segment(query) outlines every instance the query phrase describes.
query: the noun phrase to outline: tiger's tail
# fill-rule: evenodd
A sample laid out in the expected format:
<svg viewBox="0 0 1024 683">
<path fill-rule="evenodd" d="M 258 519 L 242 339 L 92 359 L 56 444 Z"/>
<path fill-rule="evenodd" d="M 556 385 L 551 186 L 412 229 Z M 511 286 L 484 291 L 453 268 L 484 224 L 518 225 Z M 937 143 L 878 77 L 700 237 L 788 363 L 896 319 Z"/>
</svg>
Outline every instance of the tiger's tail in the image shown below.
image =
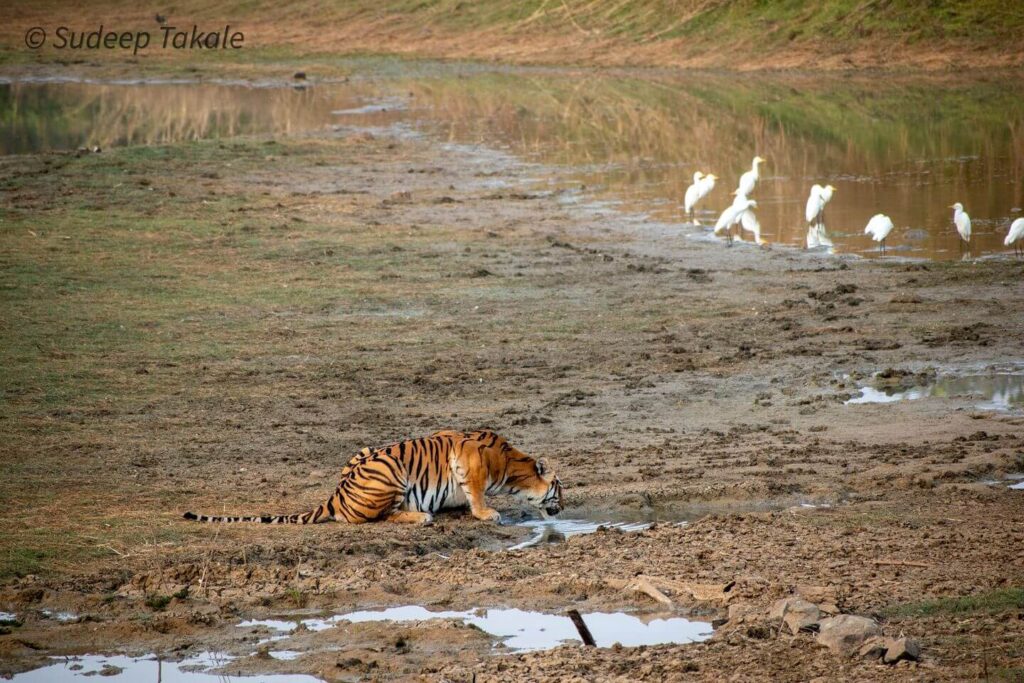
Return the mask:
<svg viewBox="0 0 1024 683">
<path fill-rule="evenodd" d="M 187 520 L 209 523 L 251 523 L 274 524 L 310 524 L 331 521 L 333 517 L 331 506 L 331 499 L 306 513 L 285 515 L 222 516 L 198 514 L 191 512 L 185 512 L 183 518 Z"/>
</svg>

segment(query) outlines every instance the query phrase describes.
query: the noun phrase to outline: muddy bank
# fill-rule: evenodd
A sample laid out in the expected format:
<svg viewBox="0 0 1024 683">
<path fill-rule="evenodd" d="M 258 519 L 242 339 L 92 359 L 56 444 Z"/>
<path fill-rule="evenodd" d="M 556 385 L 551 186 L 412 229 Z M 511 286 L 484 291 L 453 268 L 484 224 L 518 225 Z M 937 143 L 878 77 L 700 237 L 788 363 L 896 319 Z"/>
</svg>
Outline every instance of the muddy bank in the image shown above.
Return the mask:
<svg viewBox="0 0 1024 683">
<path fill-rule="evenodd" d="M 228 671 L 310 673 L 325 680 L 378 679 L 478 680 L 676 678 L 885 679 L 901 676 L 955 680 L 1020 669 L 1021 493 L 999 483 L 1024 467 L 1024 417 L 1016 410 L 980 410 L 974 396 L 929 397 L 890 405 L 846 405 L 871 374 L 989 373 L 1020 354 L 1023 265 L 1010 259 L 931 264 L 821 256 L 786 248 L 726 247 L 695 226 L 650 224 L 539 192 L 531 179 L 563 173 L 478 147 L 443 144 L 430 137 L 343 128 L 294 140 L 253 139 L 5 158 L 4 340 L 7 387 L 2 417 L 9 438 L 1 482 L 4 572 L 0 609 L 16 616 L 0 638 L 3 672 L 22 671 L 52 655 L 118 651 L 180 658 L 204 650 L 237 655 Z M 549 457 L 566 486 L 567 504 L 599 520 L 655 522 L 652 530 L 598 532 L 511 552 L 532 530 L 446 514 L 431 528 L 325 525 L 307 528 L 211 527 L 184 523 L 180 512 L 298 512 L 321 502 L 348 453 L 441 428 L 496 428 L 528 453 Z M 895 665 L 839 657 L 817 645 L 813 633 L 784 634 L 766 617 L 724 623 L 706 644 L 587 650 L 575 647 L 495 658 L 496 639 L 455 620 L 344 626 L 260 644 L 272 631 L 237 627 L 242 620 L 415 604 L 442 611 L 506 607 L 560 614 L 565 608 L 725 620 L 734 604 L 762 611 L 800 586 L 812 586 L 837 611 L 877 617 L 888 635 L 911 634 L 924 644 L 921 661 Z M 730 587 L 715 597 L 666 589 L 671 607 L 621 585 L 636 577 Z M 495 502 L 510 523 L 532 516 L 514 500 Z M 289 661 L 253 653 L 265 646 L 303 652 Z M 71 621 L 46 617 L 42 609 L 72 612 Z"/>
</svg>

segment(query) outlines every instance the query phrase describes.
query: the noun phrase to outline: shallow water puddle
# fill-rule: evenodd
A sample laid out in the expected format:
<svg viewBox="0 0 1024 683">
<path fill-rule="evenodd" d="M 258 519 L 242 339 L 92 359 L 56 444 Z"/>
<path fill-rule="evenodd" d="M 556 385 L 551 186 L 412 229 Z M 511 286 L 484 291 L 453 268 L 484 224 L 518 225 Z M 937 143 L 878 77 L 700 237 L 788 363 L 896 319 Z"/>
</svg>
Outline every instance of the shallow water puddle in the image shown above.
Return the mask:
<svg viewBox="0 0 1024 683">
<path fill-rule="evenodd" d="M 225 665 L 235 658 L 210 652 L 177 662 L 170 662 L 152 658 L 137 658 L 120 655 L 87 655 L 79 657 L 62 658 L 45 667 L 14 675 L 13 680 L 17 683 L 62 683 L 70 681 L 97 680 L 108 680 L 147 683 L 225 683 L 233 680 L 266 683 L 321 683 L 321 679 L 309 675 L 293 674 L 263 674 L 256 676 L 226 675 L 207 671 Z"/>
<path fill-rule="evenodd" d="M 876 403 L 888 403 L 929 398 L 978 397 L 985 400 L 975 406 L 980 409 L 1005 411 L 1024 407 L 1024 373 L 1019 372 L 982 375 L 952 375 L 940 377 L 929 383 L 910 387 L 899 386 L 878 388 L 871 386 L 860 387 L 860 395 L 846 401 L 845 405 Z"/>
<path fill-rule="evenodd" d="M 500 640 L 499 646 L 514 651 L 532 651 L 554 648 L 566 642 L 581 642 L 576 629 L 569 617 L 515 609 L 483 609 L 467 611 L 432 611 L 420 606 L 404 606 L 380 610 L 357 611 L 321 619 L 304 619 L 296 621 L 270 620 L 252 620 L 240 623 L 239 627 L 264 626 L 283 631 L 292 631 L 300 624 L 312 631 L 320 631 L 342 623 L 391 622 L 408 622 L 441 619 L 454 619 L 476 627 Z M 645 621 L 636 616 L 620 612 L 614 613 L 593 612 L 582 616 L 599 647 L 609 647 L 617 642 L 625 646 L 651 645 L 668 643 L 683 644 L 702 641 L 710 637 L 713 632 L 711 624 L 682 618 L 656 618 Z"/>
<path fill-rule="evenodd" d="M 980 483 L 990 486 L 998 486 L 1003 485 L 1012 490 L 1019 490 L 1024 491 L 1024 473 L 1012 473 L 1004 476 L 1002 480 L 991 479 L 981 481 Z"/>
<path fill-rule="evenodd" d="M 509 546 L 507 550 L 519 550 L 542 545 L 560 543 L 571 537 L 594 533 L 601 529 L 625 532 L 638 532 L 648 529 L 657 524 L 684 525 L 710 515 L 736 514 L 778 511 L 796 507 L 807 508 L 831 507 L 832 503 L 820 501 L 813 502 L 801 497 L 784 497 L 771 499 L 736 500 L 705 502 L 660 502 L 654 506 L 633 512 L 613 509 L 571 508 L 564 511 L 562 517 L 543 519 L 527 519 L 514 524 L 531 530 L 531 535 L 525 541 Z"/>
<path fill-rule="evenodd" d="M 560 543 L 573 536 L 594 533 L 600 528 L 613 529 L 626 532 L 641 531 L 651 527 L 652 522 L 597 522 L 580 519 L 550 519 L 548 520 L 528 520 L 517 524 L 531 529 L 533 533 L 526 541 L 510 546 L 508 550 L 518 550 L 547 543 Z"/>
</svg>

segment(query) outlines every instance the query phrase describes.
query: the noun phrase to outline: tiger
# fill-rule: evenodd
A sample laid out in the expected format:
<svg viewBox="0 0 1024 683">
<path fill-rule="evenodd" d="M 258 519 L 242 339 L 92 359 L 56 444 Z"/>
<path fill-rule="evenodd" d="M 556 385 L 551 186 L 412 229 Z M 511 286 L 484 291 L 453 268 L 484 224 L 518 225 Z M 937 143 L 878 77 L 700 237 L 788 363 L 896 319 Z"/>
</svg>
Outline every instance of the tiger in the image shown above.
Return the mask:
<svg viewBox="0 0 1024 683">
<path fill-rule="evenodd" d="M 563 509 L 562 485 L 544 459 L 535 459 L 514 448 L 505 438 L 489 430 L 466 432 L 443 430 L 426 437 L 408 440 L 373 449 L 364 448 L 343 467 L 336 490 L 329 499 L 312 510 L 301 514 L 237 516 L 217 516 L 185 512 L 184 519 L 195 521 L 221 523 L 250 522 L 269 524 L 305 524 L 341 521 L 356 524 L 378 521 L 431 525 L 437 511 L 468 506 L 477 520 L 501 522 L 500 513 L 486 504 L 485 495 L 504 493 L 516 495 L 539 509 L 545 517 L 556 515 Z"/>
</svg>

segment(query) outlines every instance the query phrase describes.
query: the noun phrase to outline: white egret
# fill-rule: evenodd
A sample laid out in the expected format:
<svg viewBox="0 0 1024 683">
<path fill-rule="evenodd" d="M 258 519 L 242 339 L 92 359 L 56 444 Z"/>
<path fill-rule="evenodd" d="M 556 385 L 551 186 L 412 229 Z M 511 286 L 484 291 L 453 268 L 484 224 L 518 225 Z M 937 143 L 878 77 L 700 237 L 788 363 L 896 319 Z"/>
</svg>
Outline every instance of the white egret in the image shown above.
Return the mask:
<svg viewBox="0 0 1024 683">
<path fill-rule="evenodd" d="M 717 176 L 713 174 L 706 174 L 701 182 L 700 189 L 696 200 L 699 201 L 709 194 L 714 189 Z"/>
<path fill-rule="evenodd" d="M 1024 244 L 1020 244 L 1024 241 L 1020 238 L 1024 237 L 1024 218 L 1018 218 L 1012 222 L 1007 235 L 1004 241 L 1004 246 L 1014 245 L 1014 254 L 1019 256 L 1024 249 Z"/>
<path fill-rule="evenodd" d="M 693 184 L 687 188 L 684 199 L 684 209 L 686 214 L 692 217 L 697 203 L 707 195 L 714 188 L 717 177 L 713 174 L 705 175 L 699 171 L 694 173 L 693 180 Z"/>
<path fill-rule="evenodd" d="M 692 214 L 700 188 L 701 182 L 704 175 L 702 171 L 696 171 L 693 175 L 693 183 L 686 189 L 684 197 L 684 210 L 687 215 Z"/>
<path fill-rule="evenodd" d="M 968 214 L 965 212 L 961 203 L 958 202 L 948 208 L 954 208 L 953 221 L 961 240 L 960 245 L 962 250 L 964 243 L 969 243 L 971 235 L 971 220 Z"/>
<path fill-rule="evenodd" d="M 759 164 L 766 160 L 756 155 L 753 160 L 751 170 L 746 172 L 741 176 L 737 190 L 737 195 L 749 196 L 753 191 L 759 179 Z"/>
<path fill-rule="evenodd" d="M 747 199 L 745 195 L 737 193 L 736 200 L 721 214 L 714 228 L 715 235 L 724 230 L 728 230 L 730 243 L 732 243 L 732 226 L 741 221 L 743 213 L 757 206 L 756 201 Z"/>
<path fill-rule="evenodd" d="M 881 243 L 881 248 L 883 255 L 885 250 L 885 239 L 892 230 L 894 226 L 892 221 L 886 214 L 877 214 L 869 220 L 864 232 L 866 234 L 870 234 L 874 241 Z"/>
<path fill-rule="evenodd" d="M 828 185 L 824 187 L 814 183 L 810 191 L 805 210 L 805 215 L 807 223 L 817 225 L 823 223 L 824 219 L 823 215 L 825 207 L 832 197 L 835 190 L 834 186 Z"/>
</svg>

